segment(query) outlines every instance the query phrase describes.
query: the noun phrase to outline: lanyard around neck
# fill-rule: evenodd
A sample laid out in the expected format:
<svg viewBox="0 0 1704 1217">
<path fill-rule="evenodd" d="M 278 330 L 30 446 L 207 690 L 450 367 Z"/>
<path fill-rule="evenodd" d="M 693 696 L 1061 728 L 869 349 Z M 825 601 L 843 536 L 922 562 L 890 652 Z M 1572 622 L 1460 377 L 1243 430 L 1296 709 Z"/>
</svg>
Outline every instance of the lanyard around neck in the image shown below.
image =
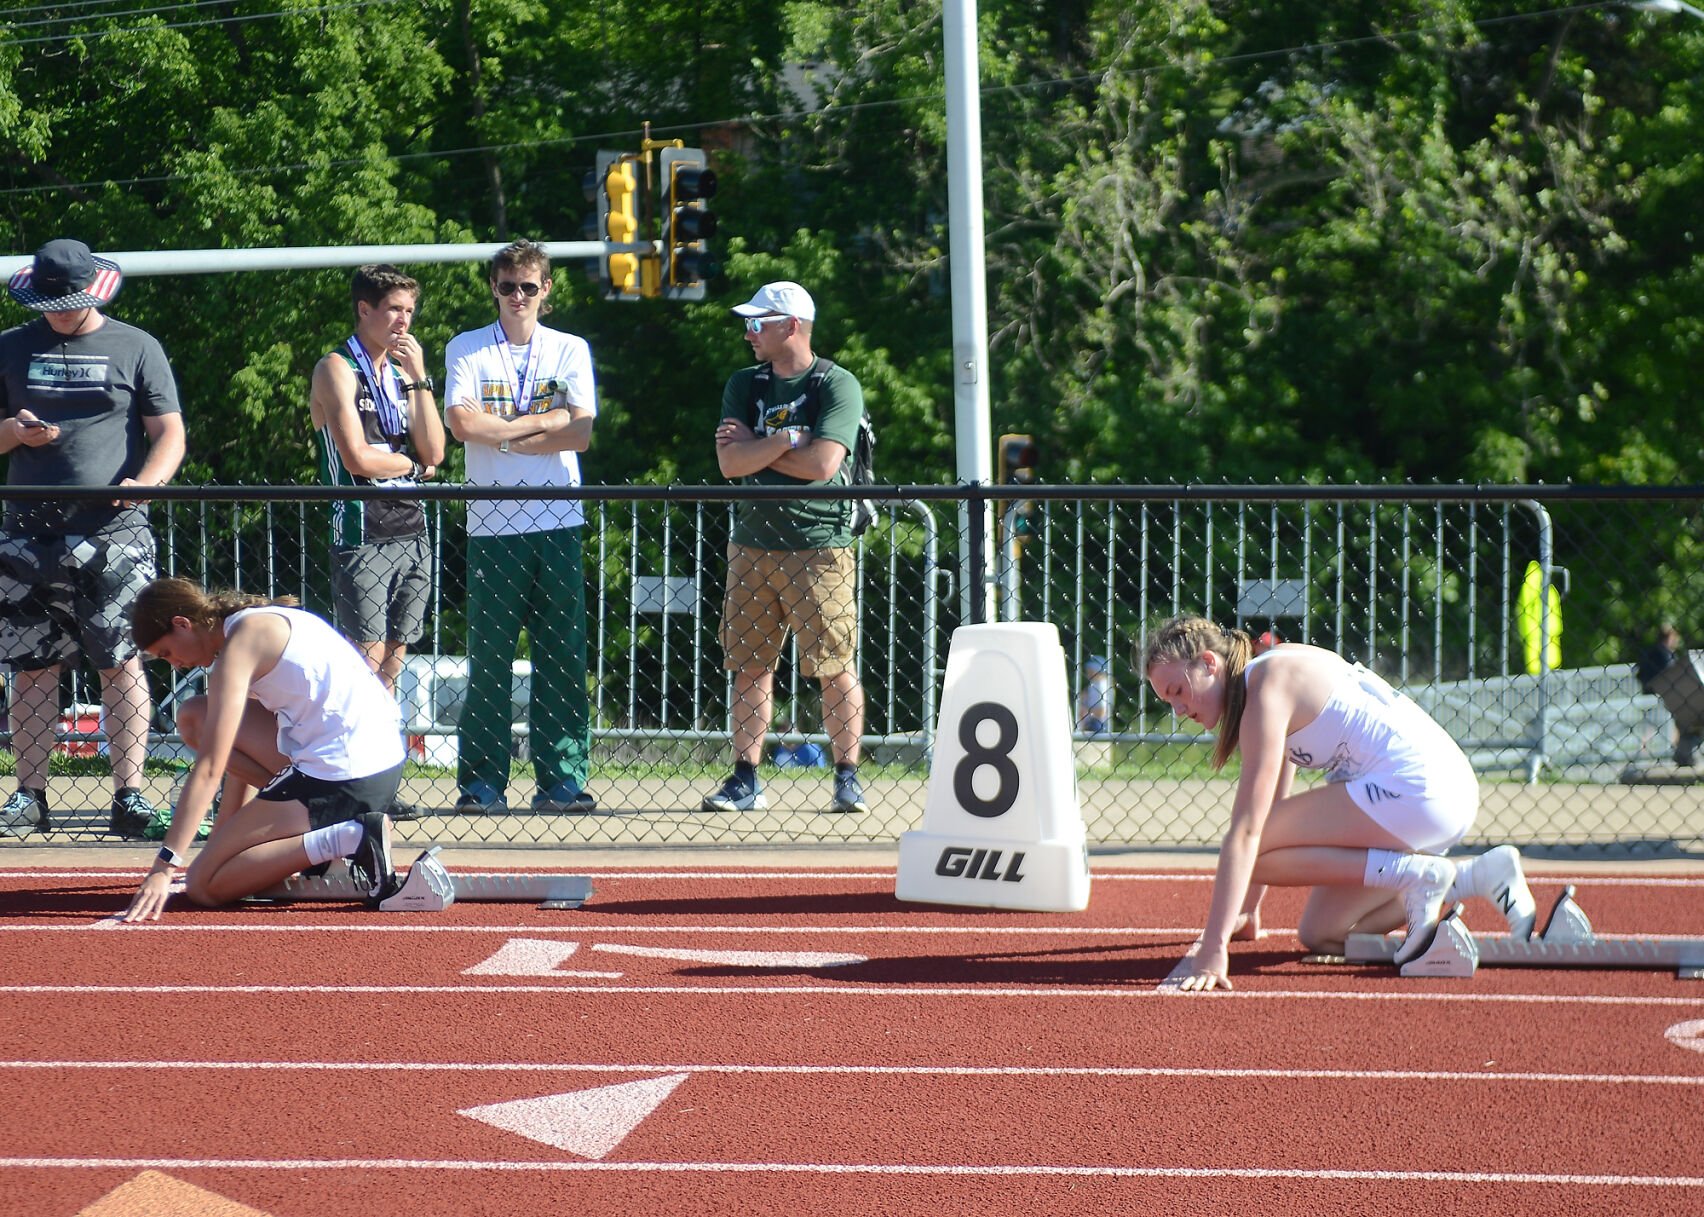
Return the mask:
<svg viewBox="0 0 1704 1217">
<path fill-rule="evenodd" d="M 515 366 L 511 343 L 500 324 L 495 324 L 494 330 L 501 359 L 505 362 L 515 383 L 515 404 L 518 413 L 531 412 L 531 391 L 539 361 L 538 352 L 538 332 L 536 327 L 528 344 L 526 353 L 519 367 Z"/>
<path fill-rule="evenodd" d="M 351 335 L 346 344 L 368 384 L 374 397 L 376 410 L 381 431 L 387 438 L 396 438 L 405 432 L 401 399 L 396 389 L 394 369 L 387 362 L 386 369 L 393 375 L 381 376 L 357 335 Z"/>
</svg>

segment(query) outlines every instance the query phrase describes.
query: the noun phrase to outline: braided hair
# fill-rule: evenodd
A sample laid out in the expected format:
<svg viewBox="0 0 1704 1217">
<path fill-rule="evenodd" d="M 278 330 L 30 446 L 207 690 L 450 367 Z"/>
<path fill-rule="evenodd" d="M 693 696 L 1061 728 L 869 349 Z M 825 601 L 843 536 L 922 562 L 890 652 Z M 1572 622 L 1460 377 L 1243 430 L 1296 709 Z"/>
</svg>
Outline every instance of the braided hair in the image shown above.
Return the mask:
<svg viewBox="0 0 1704 1217">
<path fill-rule="evenodd" d="M 1164 623 L 1150 640 L 1142 660 L 1142 670 L 1149 675 L 1157 664 L 1177 661 L 1190 662 L 1211 650 L 1223 660 L 1226 694 L 1224 711 L 1217 728 L 1217 736 L 1212 761 L 1215 770 L 1221 770 L 1240 743 L 1240 723 L 1245 709 L 1247 688 L 1244 672 L 1253 654 L 1253 641 L 1246 632 L 1238 629 L 1224 629 L 1202 617 L 1176 617 Z"/>
</svg>

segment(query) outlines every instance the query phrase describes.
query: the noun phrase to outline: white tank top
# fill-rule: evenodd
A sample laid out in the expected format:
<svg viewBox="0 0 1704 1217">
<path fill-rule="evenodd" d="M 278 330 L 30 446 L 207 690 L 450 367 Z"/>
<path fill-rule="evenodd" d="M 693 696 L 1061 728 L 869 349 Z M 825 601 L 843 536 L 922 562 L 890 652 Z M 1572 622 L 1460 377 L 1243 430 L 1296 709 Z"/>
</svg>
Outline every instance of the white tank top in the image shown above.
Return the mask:
<svg viewBox="0 0 1704 1217">
<path fill-rule="evenodd" d="M 400 715 L 396 702 L 353 645 L 321 618 L 304 610 L 274 606 L 259 606 L 234 613 L 227 620 L 227 631 L 253 613 L 271 613 L 283 617 L 290 626 L 290 638 L 272 670 L 251 683 L 251 696 L 278 718 L 278 748 L 300 772 L 326 780 L 346 780 L 379 774 L 404 762 Z"/>
<path fill-rule="evenodd" d="M 1444 735 L 1441 728 L 1417 705 L 1361 664 L 1345 664 L 1344 672 L 1316 719 L 1286 737 L 1286 755 L 1299 768 L 1324 770 L 1327 782 L 1352 781 L 1381 763 L 1417 744 L 1435 742 L 1434 736 Z M 1267 658 L 1262 655 L 1250 661 L 1245 672 Z"/>
</svg>

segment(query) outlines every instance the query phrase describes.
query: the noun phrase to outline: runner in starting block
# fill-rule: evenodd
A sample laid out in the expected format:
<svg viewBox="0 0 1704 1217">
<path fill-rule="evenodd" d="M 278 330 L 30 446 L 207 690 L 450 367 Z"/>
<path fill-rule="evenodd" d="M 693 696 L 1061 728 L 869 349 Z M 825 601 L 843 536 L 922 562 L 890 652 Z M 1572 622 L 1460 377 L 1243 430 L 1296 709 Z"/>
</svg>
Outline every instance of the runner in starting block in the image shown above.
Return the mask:
<svg viewBox="0 0 1704 1217">
<path fill-rule="evenodd" d="M 321 618 L 281 601 L 228 591 L 212 593 L 184 579 L 156 579 L 140 591 L 129 614 L 137 648 L 178 668 L 207 668 L 207 693 L 178 707 L 178 729 L 197 759 L 179 791 L 163 846 L 122 920 L 157 920 L 168 898 L 173 871 L 185 865 L 197 831 L 223 784 L 222 811 L 186 875 L 185 892 L 197 905 L 221 905 L 264 890 L 309 866 L 346 858 L 352 895 L 377 908 L 401 893 L 391 856 L 391 822 L 386 810 L 394 800 L 405 761 L 397 703 L 353 646 Z"/>
<path fill-rule="evenodd" d="M 1530 933 L 1535 908 L 1512 846 L 1457 864 L 1441 855 L 1464 837 L 1478 812 L 1478 782 L 1461 748 L 1422 709 L 1370 671 L 1320 647 L 1281 643 L 1256 658 L 1250 635 L 1197 618 L 1177 618 L 1162 626 L 1148 644 L 1142 665 L 1151 685 L 1174 712 L 1218 733 L 1212 760 L 1217 769 L 1240 750 L 1241 770 L 1203 936 L 1167 980 L 1186 992 L 1228 987 L 1229 940 L 1260 935 L 1259 906 L 1267 885 L 1312 887 L 1298 930 L 1309 951 L 1339 953 L 1348 936 L 1359 931 L 1386 932 L 1406 925 L 1407 935 L 1393 956 L 1400 965 L 1416 958 L 1435 942 L 1446 902 L 1473 894 L 1496 901 L 1516 934 Z M 1326 784 L 1292 795 L 1291 783 L 1298 767 L 1325 771 Z"/>
</svg>

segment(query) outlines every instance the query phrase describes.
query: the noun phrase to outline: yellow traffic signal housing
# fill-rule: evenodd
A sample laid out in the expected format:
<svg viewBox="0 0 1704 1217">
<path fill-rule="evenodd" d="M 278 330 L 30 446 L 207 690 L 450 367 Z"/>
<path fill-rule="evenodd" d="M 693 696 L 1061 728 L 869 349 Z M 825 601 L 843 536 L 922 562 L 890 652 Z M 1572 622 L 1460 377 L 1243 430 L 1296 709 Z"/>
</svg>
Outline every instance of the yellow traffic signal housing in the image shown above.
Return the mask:
<svg viewBox="0 0 1704 1217">
<path fill-rule="evenodd" d="M 609 207 L 605 223 L 604 240 L 613 243 L 632 243 L 638 240 L 638 185 L 633 163 L 626 161 L 618 161 L 609 167 L 604 180 Z M 612 296 L 624 299 L 639 299 L 641 292 L 640 269 L 640 254 L 632 252 L 620 252 L 607 255 Z"/>
</svg>

